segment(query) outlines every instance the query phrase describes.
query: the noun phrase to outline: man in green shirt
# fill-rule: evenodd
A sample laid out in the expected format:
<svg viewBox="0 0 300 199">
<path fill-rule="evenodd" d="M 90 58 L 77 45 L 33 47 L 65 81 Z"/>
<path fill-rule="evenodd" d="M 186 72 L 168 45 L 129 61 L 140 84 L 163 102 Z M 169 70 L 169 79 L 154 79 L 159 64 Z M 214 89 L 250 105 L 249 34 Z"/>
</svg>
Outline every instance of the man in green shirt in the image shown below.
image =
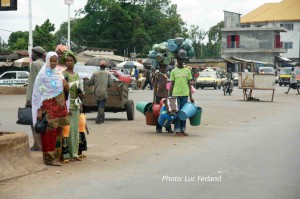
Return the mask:
<svg viewBox="0 0 300 199">
<path fill-rule="evenodd" d="M 183 66 L 183 59 L 179 58 L 177 58 L 177 67 L 171 71 L 170 77 L 171 83 L 169 96 L 176 97 L 177 97 L 179 111 L 181 109 L 188 100 L 188 97 L 190 97 L 190 101 L 194 104 L 194 99 L 193 99 L 191 90 L 190 81 L 192 80 L 192 76 L 191 71 Z M 189 135 L 185 132 L 186 130 L 186 120 L 180 120 L 178 116 L 174 121 L 174 125 L 176 136 L 185 136 Z"/>
</svg>

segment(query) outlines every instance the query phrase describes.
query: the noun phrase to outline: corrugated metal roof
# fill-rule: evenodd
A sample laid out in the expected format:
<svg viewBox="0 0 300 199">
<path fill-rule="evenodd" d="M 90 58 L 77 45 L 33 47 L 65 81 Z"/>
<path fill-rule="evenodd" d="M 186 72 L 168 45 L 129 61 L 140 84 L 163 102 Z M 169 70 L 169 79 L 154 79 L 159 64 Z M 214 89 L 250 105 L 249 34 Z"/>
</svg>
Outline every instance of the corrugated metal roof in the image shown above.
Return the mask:
<svg viewBox="0 0 300 199">
<path fill-rule="evenodd" d="M 241 23 L 252 23 L 257 22 L 288 21 L 300 21 L 300 16 L 299 12 L 300 8 L 300 1 L 298 0 L 284 0 L 278 3 L 266 3 L 247 14 L 241 17 Z"/>
</svg>

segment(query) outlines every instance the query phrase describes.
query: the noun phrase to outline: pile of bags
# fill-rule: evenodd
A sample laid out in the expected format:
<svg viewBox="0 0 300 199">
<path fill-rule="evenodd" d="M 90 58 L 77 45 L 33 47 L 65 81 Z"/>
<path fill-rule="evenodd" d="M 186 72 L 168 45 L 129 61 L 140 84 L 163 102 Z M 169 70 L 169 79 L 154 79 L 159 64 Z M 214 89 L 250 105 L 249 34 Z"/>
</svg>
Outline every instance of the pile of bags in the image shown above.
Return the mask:
<svg viewBox="0 0 300 199">
<path fill-rule="evenodd" d="M 178 57 L 184 59 L 182 58 L 192 57 L 196 54 L 192 45 L 192 41 L 188 39 L 185 39 L 181 37 L 179 37 L 175 39 L 170 39 L 166 42 L 163 42 L 159 44 L 154 44 L 151 51 L 149 51 L 149 57 L 157 62 L 161 62 L 166 65 L 169 65 L 173 59 Z"/>
</svg>

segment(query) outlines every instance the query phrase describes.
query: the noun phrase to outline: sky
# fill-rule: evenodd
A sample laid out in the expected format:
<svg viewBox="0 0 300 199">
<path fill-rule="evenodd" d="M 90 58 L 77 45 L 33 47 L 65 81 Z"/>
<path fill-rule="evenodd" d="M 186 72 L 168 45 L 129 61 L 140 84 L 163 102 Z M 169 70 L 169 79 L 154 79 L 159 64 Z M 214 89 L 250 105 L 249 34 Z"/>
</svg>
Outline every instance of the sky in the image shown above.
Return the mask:
<svg viewBox="0 0 300 199">
<path fill-rule="evenodd" d="M 282 0 L 171 0 L 171 4 L 177 4 L 177 12 L 181 15 L 182 19 L 186 22 L 188 27 L 192 25 L 198 25 L 203 30 L 208 31 L 210 27 L 214 26 L 219 22 L 223 20 L 223 10 L 234 12 L 242 14 L 242 16 L 248 13 L 265 3 L 270 3 L 279 2 Z M 36 25 L 42 25 L 48 18 L 52 24 L 55 24 L 56 32 L 62 23 L 68 20 L 68 6 L 64 4 L 64 0 L 31 0 L 32 6 L 32 26 L 33 30 Z M 28 0 L 18 0 L 18 11 L 0 11 L 0 36 L 2 40 L 7 41 L 11 32 L 20 31 L 29 31 L 29 15 Z M 86 6 L 87 0 L 74 0 L 74 4 L 70 6 L 70 17 L 75 18 L 75 11 Z"/>
</svg>

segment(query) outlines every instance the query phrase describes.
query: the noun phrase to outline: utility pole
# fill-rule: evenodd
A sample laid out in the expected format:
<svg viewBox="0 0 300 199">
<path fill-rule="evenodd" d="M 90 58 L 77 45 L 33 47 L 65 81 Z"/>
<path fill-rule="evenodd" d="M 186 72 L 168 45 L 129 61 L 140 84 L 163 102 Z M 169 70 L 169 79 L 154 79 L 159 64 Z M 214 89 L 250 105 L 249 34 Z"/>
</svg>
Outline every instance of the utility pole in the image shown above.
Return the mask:
<svg viewBox="0 0 300 199">
<path fill-rule="evenodd" d="M 30 59 L 29 66 L 29 70 L 31 69 L 32 57 L 33 40 L 32 31 L 32 7 L 31 0 L 28 0 L 29 16 L 29 40 L 28 47 L 29 61 Z"/>
<path fill-rule="evenodd" d="M 65 4 L 68 5 L 68 44 L 69 50 L 71 50 L 70 37 L 70 4 L 71 6 L 74 2 L 74 0 L 65 0 Z"/>
</svg>

